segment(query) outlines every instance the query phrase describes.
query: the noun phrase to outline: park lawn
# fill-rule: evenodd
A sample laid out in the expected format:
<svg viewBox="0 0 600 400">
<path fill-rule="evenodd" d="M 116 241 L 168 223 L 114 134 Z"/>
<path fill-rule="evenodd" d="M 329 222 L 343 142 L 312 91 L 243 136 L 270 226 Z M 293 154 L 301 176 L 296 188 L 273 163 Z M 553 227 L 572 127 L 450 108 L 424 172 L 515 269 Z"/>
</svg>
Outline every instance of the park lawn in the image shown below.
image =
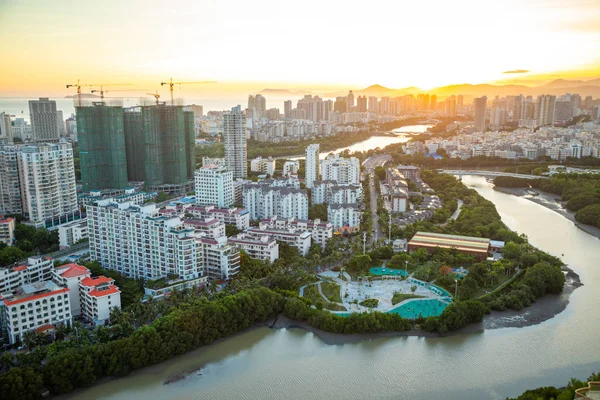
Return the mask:
<svg viewBox="0 0 600 400">
<path fill-rule="evenodd" d="M 336 283 L 330 282 L 322 282 L 321 287 L 323 294 L 332 302 L 338 303 L 342 303 L 340 285 Z"/>
<path fill-rule="evenodd" d="M 398 294 L 394 294 L 392 300 L 392 304 L 395 305 L 405 300 L 417 298 L 422 298 L 426 296 L 415 295 L 413 294 L 408 294 L 396 293 Z"/>
<path fill-rule="evenodd" d="M 341 305 L 329 302 L 325 302 L 325 301 L 318 291 L 316 283 L 305 288 L 304 293 L 304 297 L 310 300 L 315 306 L 318 302 L 322 304 L 324 308 L 333 311 L 348 311 L 345 307 Z"/>
<path fill-rule="evenodd" d="M 366 299 L 359 303 L 361 306 L 371 308 L 375 308 L 378 306 L 379 300 L 374 298 L 369 298 L 371 299 Z"/>
</svg>

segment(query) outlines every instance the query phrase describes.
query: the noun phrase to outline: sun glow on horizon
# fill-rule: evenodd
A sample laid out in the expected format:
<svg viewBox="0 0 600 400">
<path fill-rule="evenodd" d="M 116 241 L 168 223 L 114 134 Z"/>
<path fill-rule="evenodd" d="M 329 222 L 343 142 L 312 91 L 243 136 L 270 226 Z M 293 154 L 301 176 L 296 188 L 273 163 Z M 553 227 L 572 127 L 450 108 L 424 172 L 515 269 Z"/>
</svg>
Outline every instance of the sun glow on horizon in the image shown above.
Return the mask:
<svg viewBox="0 0 600 400">
<path fill-rule="evenodd" d="M 161 81 L 173 76 L 181 80 L 218 80 L 217 84 L 202 89 L 208 93 L 270 88 L 336 90 L 343 87 L 358 89 L 377 84 L 392 88 L 415 86 L 425 90 L 444 85 L 511 82 L 532 85 L 550 80 L 552 76 L 592 78 L 600 75 L 600 2 L 580 0 L 492 1 L 464 0 L 408 4 L 378 0 L 363 4 L 357 2 L 308 0 L 294 5 L 274 0 L 249 2 L 185 1 L 171 4 L 155 1 L 116 1 L 71 3 L 60 0 L 54 2 L 0 3 L 0 49 L 11 61 L 0 66 L 0 96 L 45 92 L 69 94 L 64 85 L 79 78 L 86 82 L 134 82 L 137 86 L 152 89 Z M 502 74 L 511 70 L 528 70 L 520 74 Z"/>
</svg>

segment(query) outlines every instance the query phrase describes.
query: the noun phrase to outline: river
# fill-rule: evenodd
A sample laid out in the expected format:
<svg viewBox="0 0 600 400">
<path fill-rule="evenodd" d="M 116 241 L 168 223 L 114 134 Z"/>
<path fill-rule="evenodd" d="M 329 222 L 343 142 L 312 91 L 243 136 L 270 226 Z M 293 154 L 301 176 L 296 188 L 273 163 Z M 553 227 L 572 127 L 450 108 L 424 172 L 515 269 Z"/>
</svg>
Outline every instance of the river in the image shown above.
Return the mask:
<svg viewBox="0 0 600 400">
<path fill-rule="evenodd" d="M 504 222 L 512 229 L 526 234 L 533 245 L 562 258 L 581 278 L 584 286 L 575 290 L 565 311 L 555 317 L 540 324 L 523 328 L 505 328 L 440 338 L 403 337 L 378 339 L 340 345 L 327 345 L 312 333 L 297 329 L 276 330 L 263 328 L 253 330 L 149 368 L 135 372 L 127 377 L 106 382 L 66 397 L 70 399 L 360 399 L 368 398 L 389 399 L 502 399 L 539 386 L 566 384 L 571 377 L 585 378 L 592 372 L 600 370 L 600 321 L 598 317 L 600 269 L 600 241 L 579 229 L 571 222 L 557 213 L 525 199 L 494 191 L 483 177 L 465 176 L 463 182 L 494 202 Z M 165 378 L 183 371 L 193 372 L 185 380 L 163 386 Z M 201 377 L 192 371 L 201 369 Z"/>
</svg>

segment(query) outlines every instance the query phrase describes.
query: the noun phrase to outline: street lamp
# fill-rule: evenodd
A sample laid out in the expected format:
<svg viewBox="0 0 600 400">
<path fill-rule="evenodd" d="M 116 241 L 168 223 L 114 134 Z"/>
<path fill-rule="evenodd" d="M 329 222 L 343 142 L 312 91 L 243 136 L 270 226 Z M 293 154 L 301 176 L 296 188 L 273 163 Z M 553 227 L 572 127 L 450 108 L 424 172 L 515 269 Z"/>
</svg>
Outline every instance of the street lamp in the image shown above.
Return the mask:
<svg viewBox="0 0 600 400">
<path fill-rule="evenodd" d="M 405 260 L 405 277 L 408 277 L 407 269 L 408 265 L 408 260 Z"/>
<path fill-rule="evenodd" d="M 455 277 L 454 281 L 455 279 L 455 300 L 457 297 L 457 291 L 458 281 Z"/>
</svg>

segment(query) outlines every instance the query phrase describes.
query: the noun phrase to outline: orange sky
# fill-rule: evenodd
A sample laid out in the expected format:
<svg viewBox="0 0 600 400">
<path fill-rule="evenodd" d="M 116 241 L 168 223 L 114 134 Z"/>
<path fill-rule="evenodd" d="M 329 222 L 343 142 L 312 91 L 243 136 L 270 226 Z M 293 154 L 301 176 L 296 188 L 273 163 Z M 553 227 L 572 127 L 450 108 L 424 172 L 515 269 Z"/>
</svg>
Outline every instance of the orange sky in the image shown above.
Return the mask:
<svg viewBox="0 0 600 400">
<path fill-rule="evenodd" d="M 392 0 L 380 1 L 306 0 L 294 3 L 278 0 L 232 1 L 160 1 L 156 0 L 52 1 L 23 0 L 16 2 L 0 0 L 0 54 L 4 55 L 0 68 L 0 97 L 24 95 L 68 95 L 65 85 L 79 80 L 89 83 L 133 82 L 137 88 L 160 89 L 159 82 L 173 77 L 179 80 L 218 80 L 218 84 L 202 86 L 203 93 L 253 92 L 264 88 L 300 88 L 328 90 L 347 88 L 357 89 L 376 83 L 395 88 L 417 86 L 425 89 L 457 83 L 514 82 L 533 85 L 557 78 L 592 78 L 600 76 L 600 2 L 596 0 L 470 0 L 413 2 Z M 530 71 L 510 74 L 502 73 L 516 70 Z"/>
</svg>

